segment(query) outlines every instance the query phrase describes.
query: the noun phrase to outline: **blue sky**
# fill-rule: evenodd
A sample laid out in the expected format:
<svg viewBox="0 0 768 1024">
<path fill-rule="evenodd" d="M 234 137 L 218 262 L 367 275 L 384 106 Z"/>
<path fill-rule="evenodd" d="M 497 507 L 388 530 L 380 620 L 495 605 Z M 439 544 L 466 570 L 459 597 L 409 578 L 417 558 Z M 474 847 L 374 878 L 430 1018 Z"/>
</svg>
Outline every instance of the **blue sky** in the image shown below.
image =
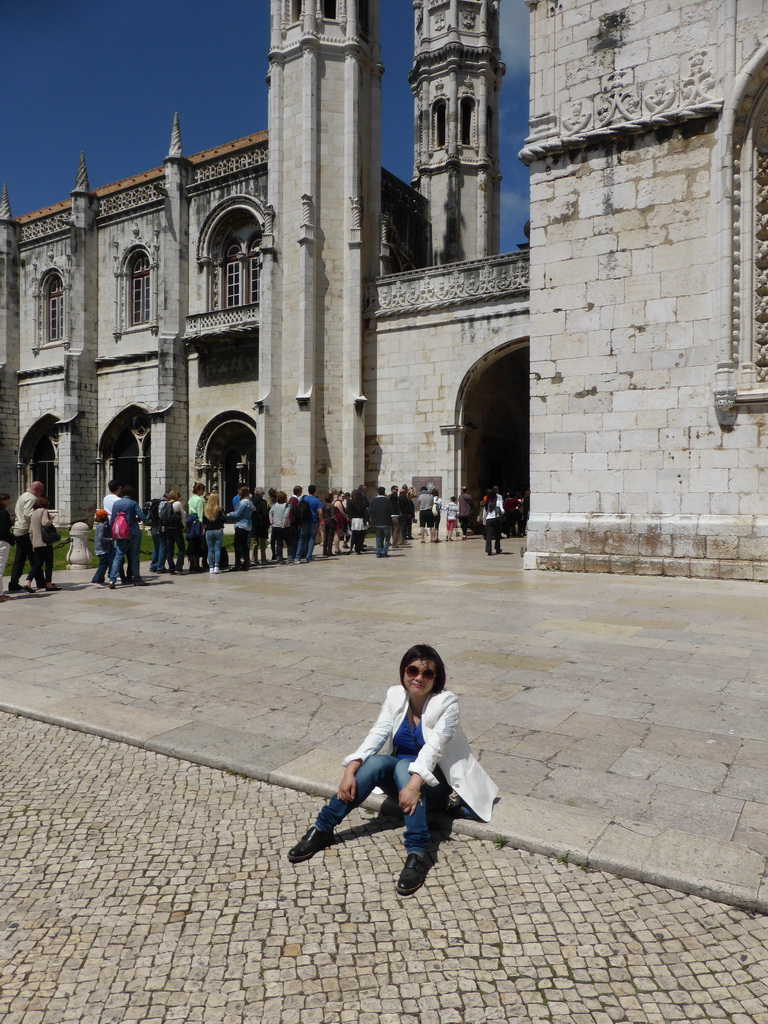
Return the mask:
<svg viewBox="0 0 768 1024">
<path fill-rule="evenodd" d="M 267 67 L 269 4 L 265 0 L 131 0 L 130 4 L 113 0 L 38 0 L 28 2 L 2 3 L 0 34 L 3 40 L 0 85 L 5 100 L 0 109 L 0 182 L 7 182 L 13 214 L 19 215 L 66 198 L 74 183 L 80 149 L 85 151 L 91 187 L 97 187 L 161 164 L 167 151 L 173 112 L 179 111 L 185 154 L 203 150 L 267 127 Z M 511 250 L 524 239 L 522 228 L 527 216 L 528 172 L 515 157 L 527 132 L 527 8 L 522 0 L 502 0 L 503 55 L 508 67 L 502 94 L 502 250 Z M 384 66 L 384 166 L 409 181 L 412 167 L 412 101 L 407 76 L 412 57 L 412 0 L 382 0 L 382 49 Z"/>
</svg>

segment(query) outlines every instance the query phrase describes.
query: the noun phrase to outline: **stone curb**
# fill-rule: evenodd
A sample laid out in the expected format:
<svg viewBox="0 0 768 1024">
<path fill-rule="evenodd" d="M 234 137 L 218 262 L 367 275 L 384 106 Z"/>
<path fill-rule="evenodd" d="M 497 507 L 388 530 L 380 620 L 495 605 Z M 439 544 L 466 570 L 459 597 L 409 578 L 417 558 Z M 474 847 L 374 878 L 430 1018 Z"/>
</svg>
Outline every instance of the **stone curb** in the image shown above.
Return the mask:
<svg viewBox="0 0 768 1024">
<path fill-rule="evenodd" d="M 657 826 L 620 819 L 511 794 L 503 794 L 493 824 L 453 821 L 455 832 L 486 841 L 502 841 L 507 846 L 575 864 L 589 870 L 602 871 L 768 916 L 768 889 L 765 882 L 766 858 L 740 845 Z M 239 745 L 253 746 L 253 737 L 220 728 L 213 746 L 226 751 L 205 750 L 206 743 L 180 739 L 177 734 L 196 727 L 196 722 L 183 718 L 165 723 L 176 727 L 143 736 L 50 711 L 0 702 L 0 712 L 100 737 L 217 770 L 235 773 L 261 782 L 324 798 L 334 794 L 335 786 L 278 769 L 272 770 L 236 752 Z M 363 806 L 378 811 L 385 798 L 372 796 Z M 124 714 L 127 709 L 114 705 Z"/>
</svg>

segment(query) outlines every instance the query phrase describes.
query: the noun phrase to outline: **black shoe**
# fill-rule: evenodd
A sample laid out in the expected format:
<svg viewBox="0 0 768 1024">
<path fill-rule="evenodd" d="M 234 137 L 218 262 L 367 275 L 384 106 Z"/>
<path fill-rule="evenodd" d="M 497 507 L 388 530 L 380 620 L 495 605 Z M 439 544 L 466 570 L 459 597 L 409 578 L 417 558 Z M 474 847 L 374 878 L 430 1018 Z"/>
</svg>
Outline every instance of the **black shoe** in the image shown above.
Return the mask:
<svg viewBox="0 0 768 1024">
<path fill-rule="evenodd" d="M 110 580 L 108 585 L 110 590 L 115 590 L 116 586 L 116 581 L 114 580 Z"/>
<path fill-rule="evenodd" d="M 304 836 L 288 853 L 288 858 L 291 863 L 298 863 L 308 859 L 334 843 L 333 833 L 322 831 L 312 827 Z"/>
<path fill-rule="evenodd" d="M 418 890 L 424 883 L 427 871 L 427 866 L 423 854 L 409 853 L 397 884 L 397 893 L 404 896 L 410 895 Z"/>
<path fill-rule="evenodd" d="M 6 590 L 10 593 L 17 593 L 22 592 L 23 588 L 20 584 L 16 583 L 17 584 L 9 584 Z"/>
<path fill-rule="evenodd" d="M 150 586 L 150 584 L 146 581 L 142 579 L 140 579 L 133 582 L 134 587 L 135 586 Z"/>
</svg>

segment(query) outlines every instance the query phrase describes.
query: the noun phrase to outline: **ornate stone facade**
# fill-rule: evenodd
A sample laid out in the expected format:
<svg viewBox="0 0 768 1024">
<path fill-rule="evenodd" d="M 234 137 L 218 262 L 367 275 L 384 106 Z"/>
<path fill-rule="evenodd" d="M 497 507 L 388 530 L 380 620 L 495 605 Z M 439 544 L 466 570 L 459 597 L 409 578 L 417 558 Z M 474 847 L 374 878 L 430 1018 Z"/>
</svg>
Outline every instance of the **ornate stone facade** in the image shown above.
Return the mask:
<svg viewBox="0 0 768 1024">
<path fill-rule="evenodd" d="M 526 560 L 529 567 L 764 579 L 768 575 L 763 438 L 768 418 L 768 206 L 764 132 L 768 70 L 764 0 L 616 4 L 610 0 L 571 0 L 558 4 L 527 0 L 532 18 L 531 131 L 521 155 L 531 167 L 531 444 L 533 507 Z"/>
</svg>

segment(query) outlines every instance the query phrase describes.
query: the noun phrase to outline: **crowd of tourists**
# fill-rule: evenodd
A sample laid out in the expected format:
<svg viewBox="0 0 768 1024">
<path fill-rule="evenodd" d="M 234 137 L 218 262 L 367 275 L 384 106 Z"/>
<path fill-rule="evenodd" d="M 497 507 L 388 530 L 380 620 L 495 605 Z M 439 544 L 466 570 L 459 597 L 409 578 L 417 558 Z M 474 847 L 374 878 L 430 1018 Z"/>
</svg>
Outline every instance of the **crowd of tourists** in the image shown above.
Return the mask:
<svg viewBox="0 0 768 1024">
<path fill-rule="evenodd" d="M 98 589 L 124 584 L 148 585 L 141 575 L 142 526 L 153 538 L 149 574 L 163 574 L 239 572 L 274 564 L 291 566 L 311 563 L 320 549 L 325 559 L 365 552 L 367 534 L 374 532 L 376 558 L 389 558 L 389 551 L 413 543 L 416 528 L 421 544 L 466 540 L 473 530 L 485 533 L 487 554 L 500 553 L 501 536 L 524 536 L 528 512 L 529 492 L 502 495 L 498 488 L 489 489 L 478 505 L 465 486 L 459 495 L 443 499 L 433 486 L 379 488 L 370 499 L 365 484 L 350 492 L 334 490 L 319 498 L 315 485 L 294 487 L 290 496 L 283 490 L 240 487 L 227 509 L 221 504 L 219 494 L 196 482 L 185 506 L 179 489 L 172 489 L 140 506 L 132 487 L 113 480 L 94 518 L 94 552 L 99 562 L 90 585 Z M 7 601 L 13 593 L 60 590 L 53 580 L 53 546 L 60 538 L 51 517 L 43 483 L 36 481 L 17 499 L 12 520 L 9 510 L 10 494 L 0 492 L 0 601 Z M 2 579 L 11 549 L 15 547 L 7 594 L 2 594 Z M 231 556 L 223 541 L 226 525 L 233 527 L 234 547 Z"/>
</svg>

